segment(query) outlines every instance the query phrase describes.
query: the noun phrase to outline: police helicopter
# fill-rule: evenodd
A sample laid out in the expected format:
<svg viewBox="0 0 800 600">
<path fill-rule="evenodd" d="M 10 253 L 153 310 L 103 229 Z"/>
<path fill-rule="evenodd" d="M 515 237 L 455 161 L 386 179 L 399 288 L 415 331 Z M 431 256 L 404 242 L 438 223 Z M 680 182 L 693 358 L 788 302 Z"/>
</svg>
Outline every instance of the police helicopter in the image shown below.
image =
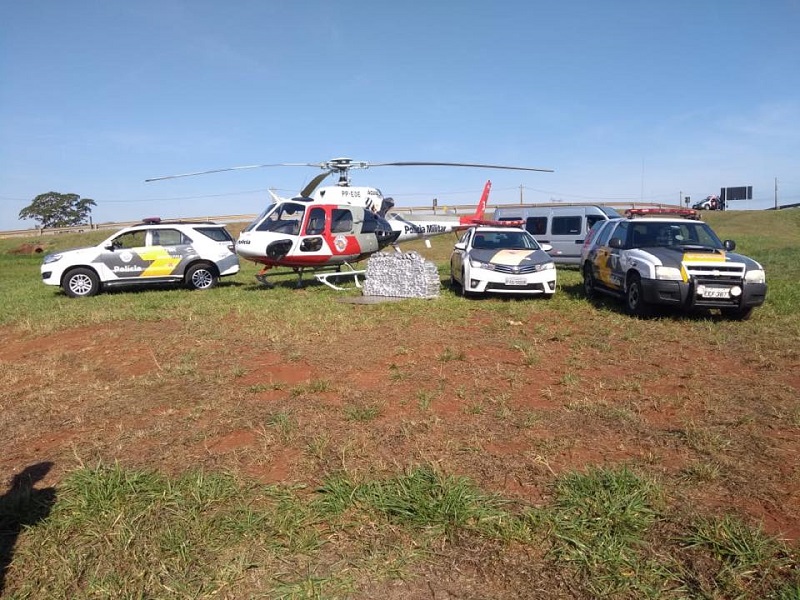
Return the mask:
<svg viewBox="0 0 800 600">
<path fill-rule="evenodd" d="M 383 166 L 441 166 L 552 172 L 548 169 L 487 164 L 440 162 L 391 162 L 371 163 L 344 158 L 336 158 L 320 163 L 285 163 L 242 166 L 151 178 L 147 182 L 238 170 L 272 167 L 314 167 L 322 169 L 294 198 L 283 198 L 270 191 L 273 202 L 240 233 L 236 243 L 236 252 L 243 258 L 262 265 L 262 269 L 255 277 L 269 287 L 268 272 L 277 267 L 289 267 L 298 275 L 297 286 L 301 285 L 304 272 L 312 271 L 316 279 L 335 289 L 339 289 L 330 279 L 343 276 L 354 277 L 357 286 L 364 271 L 355 269 L 352 265 L 372 254 L 397 243 L 456 231 L 475 224 L 490 223 L 482 219 L 492 182 L 487 182 L 475 214 L 454 219 L 413 220 L 391 212 L 395 202 L 376 188 L 350 185 L 349 170 Z M 318 187 L 331 174 L 338 175 L 337 185 Z"/>
</svg>

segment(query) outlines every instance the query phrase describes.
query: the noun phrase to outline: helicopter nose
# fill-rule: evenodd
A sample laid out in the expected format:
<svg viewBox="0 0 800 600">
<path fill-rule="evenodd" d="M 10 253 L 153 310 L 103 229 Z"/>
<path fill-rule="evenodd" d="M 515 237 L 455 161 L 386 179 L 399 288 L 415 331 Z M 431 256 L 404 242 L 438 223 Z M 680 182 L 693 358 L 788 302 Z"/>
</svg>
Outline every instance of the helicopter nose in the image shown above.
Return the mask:
<svg viewBox="0 0 800 600">
<path fill-rule="evenodd" d="M 387 232 L 386 231 L 376 232 L 379 248 L 383 248 L 394 243 L 400 235 L 399 231 L 391 230 Z"/>
<path fill-rule="evenodd" d="M 248 237 L 240 236 L 237 240 L 235 245 L 235 249 L 236 253 L 243 257 L 248 258 L 254 256 L 254 250 L 251 241 Z"/>
</svg>

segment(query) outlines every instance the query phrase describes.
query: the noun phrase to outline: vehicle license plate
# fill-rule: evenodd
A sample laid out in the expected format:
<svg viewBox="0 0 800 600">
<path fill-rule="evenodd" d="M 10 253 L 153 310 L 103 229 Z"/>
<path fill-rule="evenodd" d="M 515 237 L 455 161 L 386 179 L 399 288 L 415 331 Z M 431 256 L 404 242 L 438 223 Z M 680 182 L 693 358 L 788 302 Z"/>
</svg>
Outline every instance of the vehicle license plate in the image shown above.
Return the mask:
<svg viewBox="0 0 800 600">
<path fill-rule="evenodd" d="M 526 278 L 522 277 L 506 277 L 505 280 L 506 285 L 513 286 L 523 286 L 527 284 Z"/>
<path fill-rule="evenodd" d="M 715 298 L 726 299 L 730 298 L 730 292 L 729 288 L 713 287 L 705 287 L 702 292 L 702 298 Z"/>
</svg>

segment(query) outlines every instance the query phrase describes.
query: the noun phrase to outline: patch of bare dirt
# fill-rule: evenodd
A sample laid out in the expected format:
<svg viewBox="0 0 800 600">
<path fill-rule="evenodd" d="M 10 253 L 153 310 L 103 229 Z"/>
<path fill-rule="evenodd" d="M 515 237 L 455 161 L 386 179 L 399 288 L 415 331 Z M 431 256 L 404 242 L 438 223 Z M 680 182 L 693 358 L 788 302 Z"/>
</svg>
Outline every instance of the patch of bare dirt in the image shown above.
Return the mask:
<svg viewBox="0 0 800 600">
<path fill-rule="evenodd" d="M 690 348 L 675 342 L 633 348 L 615 340 L 614 352 L 596 341 L 581 323 L 553 322 L 544 317 L 516 326 L 515 337 L 528 340 L 528 347 L 509 342 L 507 326 L 481 315 L 443 333 L 434 321 L 412 329 L 356 328 L 346 334 L 293 340 L 292 352 L 249 337 L 247 324 L 229 316 L 215 339 L 198 339 L 189 327 L 176 321 L 113 323 L 32 337 L 0 329 L 0 475 L 5 482 L 30 465 L 50 460 L 55 464 L 43 485 L 55 485 L 71 469 L 100 460 L 175 473 L 198 467 L 229 470 L 268 483 L 315 483 L 329 473 L 344 469 L 355 475 L 384 473 L 424 462 L 471 478 L 484 488 L 535 505 L 547 502 L 551 482 L 560 474 L 593 466 L 627 465 L 658 478 L 676 504 L 688 503 L 699 511 L 733 512 L 763 524 L 767 531 L 794 540 L 800 536 L 800 381 L 788 363 L 767 377 L 744 356 L 724 355 L 725 370 L 706 370 L 693 365 L 693 357 L 721 353 L 695 338 Z M 623 324 L 615 335 L 625 337 Z"/>
<path fill-rule="evenodd" d="M 24 243 L 8 251 L 9 254 L 21 255 L 34 254 L 40 254 L 44 252 L 45 248 L 44 244 L 30 243 Z"/>
</svg>

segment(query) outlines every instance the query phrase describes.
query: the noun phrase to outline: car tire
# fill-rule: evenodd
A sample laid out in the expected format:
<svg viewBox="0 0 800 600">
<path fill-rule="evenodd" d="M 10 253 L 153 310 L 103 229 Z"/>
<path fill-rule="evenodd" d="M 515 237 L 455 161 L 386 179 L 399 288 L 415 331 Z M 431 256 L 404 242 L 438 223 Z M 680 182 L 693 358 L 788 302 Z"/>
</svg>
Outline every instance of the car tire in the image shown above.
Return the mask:
<svg viewBox="0 0 800 600">
<path fill-rule="evenodd" d="M 88 268 L 75 268 L 67 272 L 63 279 L 62 287 L 67 296 L 74 298 L 94 296 L 100 291 L 100 283 L 99 278 L 93 270 Z"/>
<path fill-rule="evenodd" d="M 596 297 L 596 292 L 595 281 L 592 269 L 591 264 L 587 262 L 584 265 L 583 271 L 584 293 L 586 297 L 590 299 Z"/>
<path fill-rule="evenodd" d="M 459 286 L 459 284 L 455 277 L 453 272 L 451 268 L 451 270 L 449 278 L 450 289 L 452 290 L 456 290 Z"/>
<path fill-rule="evenodd" d="M 218 277 L 215 270 L 211 266 L 206 263 L 200 263 L 191 266 L 187 271 L 185 277 L 185 283 L 188 288 L 192 290 L 207 290 L 216 286 L 218 281 Z"/>
<path fill-rule="evenodd" d="M 461 274 L 461 279 L 460 292 L 462 297 L 467 298 L 472 294 L 467 290 L 467 281 L 465 271 L 462 267 Z"/>
<path fill-rule="evenodd" d="M 725 308 L 721 309 L 721 313 L 724 318 L 731 320 L 740 321 L 744 321 L 749 320 L 752 315 L 753 309 L 755 307 L 747 307 L 743 308 Z"/>
<path fill-rule="evenodd" d="M 643 289 L 640 276 L 634 272 L 629 278 L 625 294 L 625 304 L 627 312 L 632 315 L 639 317 L 648 317 L 651 313 L 650 307 L 646 302 L 644 298 Z"/>
</svg>

